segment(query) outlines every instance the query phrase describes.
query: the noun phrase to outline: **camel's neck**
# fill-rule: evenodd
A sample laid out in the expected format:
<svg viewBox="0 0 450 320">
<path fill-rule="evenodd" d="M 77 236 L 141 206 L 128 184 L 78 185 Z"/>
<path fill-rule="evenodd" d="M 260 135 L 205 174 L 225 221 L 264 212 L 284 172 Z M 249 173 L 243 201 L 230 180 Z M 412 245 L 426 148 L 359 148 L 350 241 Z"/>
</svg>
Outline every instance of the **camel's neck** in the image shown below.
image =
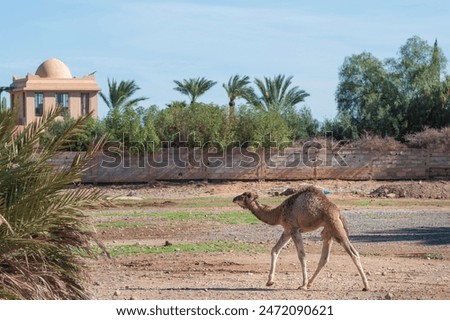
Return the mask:
<svg viewBox="0 0 450 320">
<path fill-rule="evenodd" d="M 262 205 L 256 201 L 253 201 L 248 207 L 249 210 L 260 220 L 270 225 L 278 225 L 279 223 L 280 212 L 279 212 L 278 208 L 270 208 L 266 206 Z"/>
</svg>

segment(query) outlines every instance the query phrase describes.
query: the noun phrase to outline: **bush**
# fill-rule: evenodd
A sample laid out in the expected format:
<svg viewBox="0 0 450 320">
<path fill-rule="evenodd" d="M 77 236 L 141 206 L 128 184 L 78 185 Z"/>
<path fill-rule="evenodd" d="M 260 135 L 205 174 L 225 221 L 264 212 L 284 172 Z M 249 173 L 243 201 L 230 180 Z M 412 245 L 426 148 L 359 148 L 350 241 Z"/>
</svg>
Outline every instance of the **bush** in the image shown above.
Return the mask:
<svg viewBox="0 0 450 320">
<path fill-rule="evenodd" d="M 404 138 L 408 145 L 409 146 L 415 148 L 426 148 L 432 146 L 440 146 L 448 148 L 450 144 L 450 127 L 445 127 L 441 129 L 427 128 L 420 132 L 415 133 L 406 135 Z"/>
<path fill-rule="evenodd" d="M 287 123 L 282 116 L 275 112 L 256 110 L 248 106 L 244 106 L 239 109 L 235 132 L 237 140 L 244 145 L 249 143 L 254 144 L 261 145 L 264 147 L 269 147 L 274 144 L 277 144 L 279 148 L 291 143 L 291 135 L 292 133 Z"/>
<path fill-rule="evenodd" d="M 159 148 L 160 140 L 154 125 L 155 111 L 153 107 L 148 108 L 128 106 L 125 106 L 120 110 L 116 108 L 111 110 L 110 111 L 104 120 L 107 135 L 109 140 L 117 141 L 121 144 L 123 148 L 132 152 L 146 151 L 151 152 Z"/>
<path fill-rule="evenodd" d="M 174 146 L 205 147 L 210 145 L 215 146 L 226 146 L 230 140 L 230 132 L 228 128 L 227 116 L 226 109 L 212 104 L 194 103 L 188 106 L 184 103 L 180 102 L 174 102 L 165 109 L 161 110 L 156 117 L 155 122 L 156 131 L 162 141 L 167 142 Z"/>
<path fill-rule="evenodd" d="M 87 118 L 84 126 L 76 131 L 65 143 L 62 147 L 60 151 L 86 151 L 91 143 L 96 140 L 105 135 L 105 131 L 104 123 L 90 117 Z M 41 147 L 45 147 L 51 144 L 53 140 L 60 138 L 62 134 L 76 123 L 75 119 L 66 116 L 61 120 L 55 120 L 42 135 L 39 142 Z"/>
<path fill-rule="evenodd" d="M 384 151 L 398 151 L 407 149 L 407 146 L 399 141 L 391 137 L 381 137 L 377 135 L 373 135 L 366 132 L 360 139 L 356 140 L 346 146 L 349 148 L 354 148 L 363 150 Z"/>
</svg>

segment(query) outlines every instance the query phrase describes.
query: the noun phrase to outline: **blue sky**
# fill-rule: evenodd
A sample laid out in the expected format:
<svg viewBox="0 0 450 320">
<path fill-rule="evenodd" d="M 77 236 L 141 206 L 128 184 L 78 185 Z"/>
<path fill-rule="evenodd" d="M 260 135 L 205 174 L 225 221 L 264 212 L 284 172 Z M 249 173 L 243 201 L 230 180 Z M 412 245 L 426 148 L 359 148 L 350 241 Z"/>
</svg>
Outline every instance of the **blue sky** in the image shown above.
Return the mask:
<svg viewBox="0 0 450 320">
<path fill-rule="evenodd" d="M 217 85 L 198 100 L 226 105 L 228 101 L 222 84 L 235 74 L 247 75 L 252 78 L 282 74 L 293 76 L 293 83 L 310 94 L 305 103 L 319 120 L 336 115 L 335 91 L 338 81 L 338 71 L 346 56 L 368 51 L 380 59 L 396 56 L 399 49 L 411 36 L 417 35 L 431 44 L 437 39 L 446 56 L 450 59 L 450 7 L 447 1 L 390 0 L 366 1 L 343 1 L 245 0 L 217 1 L 195 0 L 187 1 L 165 0 L 148 1 L 138 0 L 125 1 L 111 0 L 40 0 L 25 3 L 9 1 L 2 5 L 2 48 L 0 52 L 0 86 L 10 85 L 13 74 L 22 77 L 29 73 L 34 73 L 41 62 L 51 57 L 57 57 L 67 64 L 74 76 L 82 76 L 95 71 L 99 86 L 106 91 L 108 77 L 118 80 L 135 80 L 141 88 L 137 95 L 149 97 L 143 106 L 154 104 L 162 107 L 174 100 L 188 100 L 174 89 L 173 80 L 202 77 L 217 81 Z M 107 113 L 107 107 L 99 100 L 101 117 Z"/>
</svg>

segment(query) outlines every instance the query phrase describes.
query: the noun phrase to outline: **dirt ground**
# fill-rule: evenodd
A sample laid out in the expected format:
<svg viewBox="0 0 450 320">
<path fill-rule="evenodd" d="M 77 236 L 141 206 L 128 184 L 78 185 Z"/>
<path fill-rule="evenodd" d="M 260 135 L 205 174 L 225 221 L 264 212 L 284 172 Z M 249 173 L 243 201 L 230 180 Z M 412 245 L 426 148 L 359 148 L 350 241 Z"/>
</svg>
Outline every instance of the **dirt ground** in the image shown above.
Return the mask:
<svg viewBox="0 0 450 320">
<path fill-rule="evenodd" d="M 104 256 L 85 262 L 91 280 L 87 285 L 94 299 L 260 299 L 286 300 L 316 299 L 450 299 L 450 183 L 445 181 L 424 182 L 330 181 L 317 181 L 316 185 L 323 188 L 331 200 L 336 202 L 349 221 L 350 239 L 359 252 L 370 286 L 370 291 L 362 292 L 362 282 L 350 258 L 338 244 L 333 245 L 330 261 L 316 280 L 314 287 L 306 291 L 297 289 L 301 282 L 301 269 L 292 242 L 279 255 L 275 284 L 271 287 L 265 287 L 270 264 L 270 250 L 281 234 L 281 229 L 263 224 L 234 224 L 206 223 L 200 219 L 167 223 L 167 220 L 155 218 L 155 213 L 191 210 L 178 207 L 175 200 L 186 199 L 211 198 L 212 202 L 226 198 L 220 204 L 193 208 L 193 212 L 217 213 L 229 211 L 240 211 L 244 215 L 252 214 L 232 204 L 231 199 L 244 191 L 258 191 L 262 203 L 281 203 L 286 197 L 272 197 L 288 188 L 295 188 L 313 181 L 297 182 L 239 182 L 213 183 L 193 182 L 180 184 L 170 183 L 158 183 L 142 186 L 104 186 L 107 196 L 120 200 L 115 207 L 98 209 L 88 213 L 90 221 L 95 225 L 113 218 L 97 213 L 132 212 L 145 212 L 148 216 L 126 219 L 140 222 L 135 228 L 98 228 L 98 237 L 108 246 L 131 244 L 162 246 L 166 244 L 197 243 L 219 240 L 260 246 L 262 250 L 199 253 L 179 252 L 160 254 L 139 254 L 121 255 L 108 259 Z M 319 231 L 304 235 L 309 276 L 313 273 L 320 258 L 321 246 Z M 375 190 L 394 184 L 419 195 L 414 199 L 391 190 L 370 195 Z M 429 200 L 434 193 L 428 190 L 439 190 L 437 199 Z M 422 197 L 412 190 L 423 189 Z M 380 198 L 389 202 L 377 202 Z"/>
</svg>

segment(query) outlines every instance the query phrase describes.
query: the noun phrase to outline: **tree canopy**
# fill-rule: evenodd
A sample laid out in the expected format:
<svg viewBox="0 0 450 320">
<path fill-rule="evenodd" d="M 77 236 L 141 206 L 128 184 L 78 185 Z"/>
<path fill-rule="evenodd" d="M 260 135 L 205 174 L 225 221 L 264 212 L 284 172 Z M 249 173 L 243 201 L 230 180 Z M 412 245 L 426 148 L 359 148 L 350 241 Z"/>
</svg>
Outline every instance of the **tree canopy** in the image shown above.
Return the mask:
<svg viewBox="0 0 450 320">
<path fill-rule="evenodd" d="M 445 71 L 447 61 L 436 41 L 433 46 L 416 36 L 411 38 L 401 47 L 397 58 L 392 58 L 382 61 L 367 52 L 346 57 L 339 73 L 339 82 L 336 94 L 338 112 L 344 112 L 350 115 L 352 124 L 357 128 L 358 132 L 367 131 L 383 136 L 391 136 L 399 138 L 408 133 L 420 131 L 427 127 L 441 128 L 450 124 L 450 78 Z"/>
<path fill-rule="evenodd" d="M 297 86 L 292 87 L 292 76 L 285 77 L 287 76 L 279 74 L 272 78 L 266 77 L 263 79 L 256 78 L 255 82 L 259 95 L 254 95 L 247 101 L 258 109 L 266 111 L 271 111 L 280 114 L 288 113 L 296 104 L 305 101 L 303 100 L 310 95 Z"/>
<path fill-rule="evenodd" d="M 192 104 L 196 102 L 197 98 L 204 94 L 218 82 L 206 79 L 205 77 L 197 78 L 183 79 L 183 81 L 173 80 L 177 86 L 173 89 L 189 97 L 191 101 L 190 103 Z"/>
</svg>

